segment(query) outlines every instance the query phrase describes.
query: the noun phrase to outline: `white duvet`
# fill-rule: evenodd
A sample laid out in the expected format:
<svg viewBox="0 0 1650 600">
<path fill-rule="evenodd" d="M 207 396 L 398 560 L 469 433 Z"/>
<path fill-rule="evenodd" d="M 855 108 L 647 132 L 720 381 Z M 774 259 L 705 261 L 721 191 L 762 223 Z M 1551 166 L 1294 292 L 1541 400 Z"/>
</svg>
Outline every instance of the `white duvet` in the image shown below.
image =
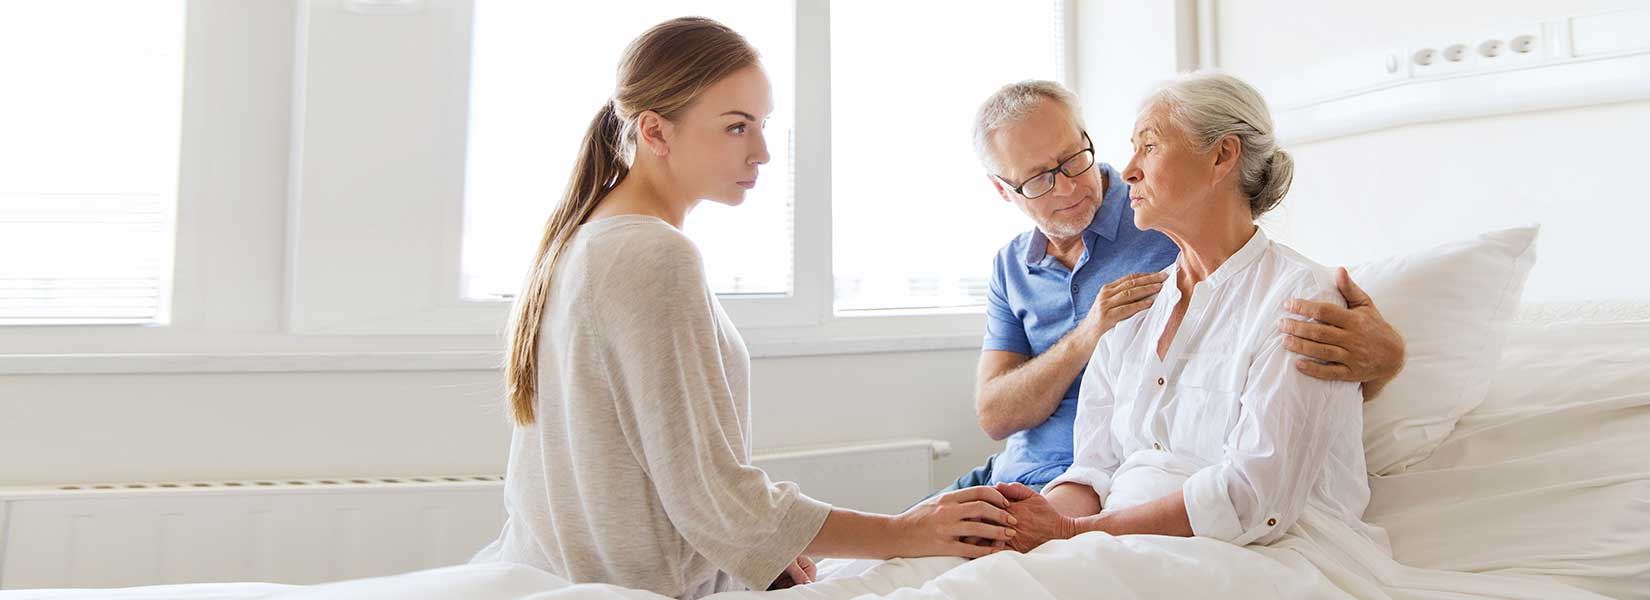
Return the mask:
<svg viewBox="0 0 1650 600">
<path fill-rule="evenodd" d="M 1356 536 L 1334 519 L 1308 513 L 1297 528 L 1301 535 L 1292 535 L 1268 547 L 1240 547 L 1211 539 L 1152 536 L 1115 537 L 1099 533 L 1047 544 L 1030 554 L 1004 553 L 974 561 L 946 558 L 904 559 L 882 563 L 861 574 L 777 592 L 733 592 L 710 597 L 720 600 L 766 599 L 931 598 L 962 599 L 1036 598 L 1103 598 L 1136 599 L 1197 598 L 1217 593 L 1226 598 L 1257 599 L 1515 598 L 1536 600 L 1603 598 L 1550 579 L 1415 569 L 1401 566 L 1376 554 L 1353 557 L 1327 548 L 1338 536 Z M 664 596 L 607 585 L 570 585 L 555 576 L 526 567 L 509 565 L 469 565 L 307 587 L 255 584 L 216 584 L 104 590 L 62 591 L 44 598 L 177 598 L 392 599 L 660 599 Z"/>
<path fill-rule="evenodd" d="M 1272 546 L 1243 548 L 1210 539 L 1151 536 L 1114 537 L 1097 533 L 1048 544 L 1029 554 L 1005 553 L 969 562 L 948 558 L 902 559 L 879 564 L 860 575 L 825 580 L 813 585 L 776 592 L 735 592 L 711 596 L 719 600 L 766 599 L 933 598 L 960 599 L 1042 598 L 1103 598 L 1136 599 L 1197 598 L 1217 593 L 1226 598 L 1254 599 L 1387 598 L 1510 598 L 1529 599 L 1602 598 L 1550 580 L 1410 569 L 1392 563 L 1372 576 L 1300 537 L 1288 538 Z M 555 576 L 526 566 L 500 565 L 467 565 L 307 587 L 264 584 L 198 584 L 106 590 L 46 590 L 7 592 L 6 598 L 235 599 L 266 598 L 299 599 L 535 599 L 663 599 L 652 593 L 606 585 L 571 585 Z"/>
<path fill-rule="evenodd" d="M 1423 570 L 1403 567 L 1378 555 L 1349 556 L 1326 548 L 1329 538 L 1357 535 L 1329 516 L 1310 514 L 1302 518 L 1301 533 L 1267 547 L 1239 547 L 1211 539 L 1152 536 L 1117 537 L 1096 533 L 1046 545 L 1029 554 L 1006 553 L 969 562 L 941 558 L 897 560 L 879 565 L 860 576 L 826 580 L 818 584 L 780 592 L 720 594 L 712 598 L 731 600 L 750 598 L 841 599 L 863 597 L 925 599 L 1076 598 L 1155 599 L 1221 597 L 1250 599 L 1523 598 L 1534 599 L 1601 598 L 1588 592 L 1545 579 Z M 651 595 L 609 588 L 573 586 L 533 598 L 658 598 Z"/>
</svg>

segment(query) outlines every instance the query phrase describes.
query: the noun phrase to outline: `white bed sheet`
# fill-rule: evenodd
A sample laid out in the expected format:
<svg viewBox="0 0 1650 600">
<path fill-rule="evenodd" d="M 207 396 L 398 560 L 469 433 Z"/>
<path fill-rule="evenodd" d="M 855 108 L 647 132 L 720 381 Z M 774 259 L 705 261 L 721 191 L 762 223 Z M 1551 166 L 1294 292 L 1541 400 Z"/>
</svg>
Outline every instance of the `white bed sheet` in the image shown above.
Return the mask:
<svg viewBox="0 0 1650 600">
<path fill-rule="evenodd" d="M 50 589 L 0 591 L 0 600 L 103 600 L 260 600 L 272 598 L 327 598 L 423 600 L 475 599 L 480 600 L 524 598 L 547 591 L 568 587 L 569 582 L 552 574 L 522 565 L 497 563 L 474 565 L 462 565 L 424 570 L 389 576 L 350 580 L 310 586 L 263 583 L 209 583 L 102 589 Z"/>
<path fill-rule="evenodd" d="M 123 588 L 45 589 L 25 589 L 0 591 L 0 599 L 11 600 L 103 600 L 107 599 L 128 600 L 252 600 L 268 598 L 278 592 L 295 586 L 266 583 L 202 583 L 194 584 L 159 585 Z"/>
</svg>

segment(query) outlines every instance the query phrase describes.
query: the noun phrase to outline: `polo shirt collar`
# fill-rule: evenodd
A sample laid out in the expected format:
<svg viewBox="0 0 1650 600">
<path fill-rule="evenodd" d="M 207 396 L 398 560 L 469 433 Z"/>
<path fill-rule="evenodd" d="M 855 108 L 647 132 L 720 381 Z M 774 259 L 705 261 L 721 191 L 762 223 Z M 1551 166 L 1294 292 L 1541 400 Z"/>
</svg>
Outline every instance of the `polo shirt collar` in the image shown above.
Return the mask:
<svg viewBox="0 0 1650 600">
<path fill-rule="evenodd" d="M 1101 168 L 1105 190 L 1102 195 L 1102 202 L 1085 231 L 1092 232 L 1109 241 L 1114 241 L 1120 225 L 1124 205 L 1128 203 L 1128 187 L 1110 165 L 1103 163 L 1096 163 L 1096 168 Z M 1026 246 L 1023 258 L 1026 266 L 1039 266 L 1047 256 L 1048 237 L 1038 228 L 1034 228 L 1029 242 Z"/>
</svg>

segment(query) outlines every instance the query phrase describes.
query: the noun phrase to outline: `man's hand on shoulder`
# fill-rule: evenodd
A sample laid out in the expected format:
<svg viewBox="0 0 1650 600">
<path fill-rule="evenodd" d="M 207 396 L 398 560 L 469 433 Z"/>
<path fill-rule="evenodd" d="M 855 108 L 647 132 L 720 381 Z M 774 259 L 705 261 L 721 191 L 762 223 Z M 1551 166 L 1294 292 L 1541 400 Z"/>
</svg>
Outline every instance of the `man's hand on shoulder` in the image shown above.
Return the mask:
<svg viewBox="0 0 1650 600">
<path fill-rule="evenodd" d="M 1299 360 L 1295 367 L 1307 375 L 1321 379 L 1362 383 L 1365 401 L 1372 399 L 1403 370 L 1406 350 L 1403 338 L 1383 317 L 1370 296 L 1354 283 L 1344 267 L 1337 271 L 1337 286 L 1348 304 L 1343 308 L 1334 304 L 1293 299 L 1284 306 L 1289 312 L 1318 321 L 1313 323 L 1287 318 L 1280 320 L 1279 328 L 1284 334 L 1284 348 L 1314 360 Z"/>
<path fill-rule="evenodd" d="M 1086 329 L 1096 341 L 1119 323 L 1149 308 L 1164 285 L 1167 275 L 1161 272 L 1126 275 L 1104 286 L 1079 327 Z"/>
</svg>

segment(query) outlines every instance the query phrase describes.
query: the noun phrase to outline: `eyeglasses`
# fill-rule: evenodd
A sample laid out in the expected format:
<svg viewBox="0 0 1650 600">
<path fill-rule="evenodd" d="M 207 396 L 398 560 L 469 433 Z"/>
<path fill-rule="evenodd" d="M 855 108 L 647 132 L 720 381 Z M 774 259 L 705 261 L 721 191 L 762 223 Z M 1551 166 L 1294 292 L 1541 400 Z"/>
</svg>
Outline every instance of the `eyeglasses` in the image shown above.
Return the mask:
<svg viewBox="0 0 1650 600">
<path fill-rule="evenodd" d="M 999 176 L 992 175 L 1001 183 L 1027 199 L 1034 199 L 1045 195 L 1054 189 L 1056 182 L 1056 173 L 1064 174 L 1068 178 L 1074 178 L 1084 173 L 1093 167 L 1096 161 L 1092 142 L 1084 131 L 1082 135 L 1087 147 L 1073 155 L 1064 159 L 1057 167 L 1038 173 L 1016 186 Z"/>
</svg>

